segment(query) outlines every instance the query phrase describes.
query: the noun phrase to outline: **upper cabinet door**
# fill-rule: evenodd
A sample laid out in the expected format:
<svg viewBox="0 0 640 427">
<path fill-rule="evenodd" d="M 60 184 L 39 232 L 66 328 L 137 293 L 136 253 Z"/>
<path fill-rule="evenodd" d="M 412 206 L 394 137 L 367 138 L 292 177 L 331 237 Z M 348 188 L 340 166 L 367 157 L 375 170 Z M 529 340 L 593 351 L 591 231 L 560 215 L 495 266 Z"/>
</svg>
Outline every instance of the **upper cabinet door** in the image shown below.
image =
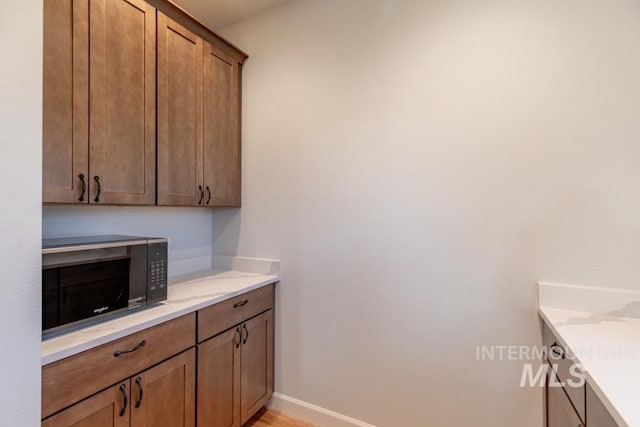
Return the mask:
<svg viewBox="0 0 640 427">
<path fill-rule="evenodd" d="M 240 68 L 238 60 L 225 53 L 211 44 L 205 42 L 204 70 L 204 175 L 205 191 L 207 195 L 205 202 L 210 206 L 240 206 L 241 164 L 240 123 Z"/>
<path fill-rule="evenodd" d="M 90 4 L 90 129 L 91 203 L 120 204 L 155 204 L 155 109 L 156 9 L 141 0 L 92 0 Z"/>
<path fill-rule="evenodd" d="M 202 161 L 203 116 L 202 107 L 203 59 L 203 43 L 202 39 L 159 12 L 158 17 L 158 204 L 192 206 L 204 205 L 205 199 L 202 175 L 203 168 Z"/>
<path fill-rule="evenodd" d="M 43 202 L 72 203 L 88 203 L 88 195 L 83 190 L 83 181 L 85 190 L 89 175 L 88 162 L 88 56 L 89 52 L 88 37 L 88 0 L 57 0 L 44 2 L 43 75 Z"/>
</svg>

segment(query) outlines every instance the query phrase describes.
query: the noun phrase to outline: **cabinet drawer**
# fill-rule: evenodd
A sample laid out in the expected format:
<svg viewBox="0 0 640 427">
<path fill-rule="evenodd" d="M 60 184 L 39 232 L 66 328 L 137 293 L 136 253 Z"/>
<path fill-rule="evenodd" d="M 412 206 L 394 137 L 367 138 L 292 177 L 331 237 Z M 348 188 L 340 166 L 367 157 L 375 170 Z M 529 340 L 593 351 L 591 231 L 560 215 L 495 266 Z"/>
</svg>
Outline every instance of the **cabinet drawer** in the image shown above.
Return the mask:
<svg viewBox="0 0 640 427">
<path fill-rule="evenodd" d="M 190 347 L 195 345 L 195 314 L 190 314 L 156 326 L 47 365 L 42 368 L 42 419 L 113 384 L 137 373 Z M 116 357 L 116 352 L 134 348 L 144 342 L 144 345 L 129 353 L 123 353 Z"/>
<path fill-rule="evenodd" d="M 572 368 L 575 362 L 570 355 L 554 335 L 547 325 L 543 321 L 543 343 L 549 361 L 560 383 L 562 383 L 563 387 L 581 419 L 585 421 L 585 388 L 584 384 L 577 387 L 571 384 L 579 383 L 581 379 L 572 374 Z M 576 368 L 573 368 L 573 372 L 576 372 Z"/>
<path fill-rule="evenodd" d="M 269 309 L 274 307 L 274 285 L 272 284 L 246 293 L 203 309 L 198 311 L 198 342 L 201 342 L 237 324 Z"/>
</svg>

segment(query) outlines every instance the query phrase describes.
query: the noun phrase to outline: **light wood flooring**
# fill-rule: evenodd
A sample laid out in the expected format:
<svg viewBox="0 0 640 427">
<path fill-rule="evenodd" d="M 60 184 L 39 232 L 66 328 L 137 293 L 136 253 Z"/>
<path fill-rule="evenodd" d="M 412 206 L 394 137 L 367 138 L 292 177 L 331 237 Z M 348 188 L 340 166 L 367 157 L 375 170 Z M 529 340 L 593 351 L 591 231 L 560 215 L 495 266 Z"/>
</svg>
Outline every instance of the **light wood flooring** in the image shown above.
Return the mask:
<svg viewBox="0 0 640 427">
<path fill-rule="evenodd" d="M 294 418 L 280 412 L 264 408 L 263 408 L 258 412 L 242 427 L 314 427 L 313 424 Z"/>
</svg>

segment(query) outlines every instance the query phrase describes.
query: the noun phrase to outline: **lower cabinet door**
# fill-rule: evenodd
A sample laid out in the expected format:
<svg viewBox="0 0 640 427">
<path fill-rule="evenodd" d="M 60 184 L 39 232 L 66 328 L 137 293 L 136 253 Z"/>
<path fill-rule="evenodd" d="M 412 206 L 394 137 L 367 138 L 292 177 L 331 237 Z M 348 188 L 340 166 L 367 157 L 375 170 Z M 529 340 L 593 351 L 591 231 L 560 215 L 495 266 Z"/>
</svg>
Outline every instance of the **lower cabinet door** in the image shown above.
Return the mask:
<svg viewBox="0 0 640 427">
<path fill-rule="evenodd" d="M 129 379 L 119 384 L 82 401 L 57 414 L 50 417 L 42 422 L 42 427 L 125 427 L 129 426 L 129 414 L 130 394 Z"/>
<path fill-rule="evenodd" d="M 590 427 L 619 427 L 618 423 L 613 418 L 605 406 L 600 400 L 593 389 L 590 384 L 587 383 L 586 388 L 586 399 L 588 411 L 587 416 L 587 420 Z"/>
<path fill-rule="evenodd" d="M 130 378 L 131 386 L 131 427 L 195 427 L 195 348 L 192 348 L 156 366 Z"/>
<path fill-rule="evenodd" d="M 561 386 L 547 386 L 547 417 L 548 422 L 547 427 L 584 427 L 584 425 L 580 419 L 566 394 Z"/>
<path fill-rule="evenodd" d="M 241 324 L 242 326 L 241 381 L 241 397 L 240 401 L 241 425 L 247 421 L 263 406 L 268 402 L 273 393 L 273 346 L 274 340 L 273 317 L 273 310 L 269 310 Z"/>
<path fill-rule="evenodd" d="M 206 341 L 198 346 L 198 426 L 217 427 L 240 427 L 240 363 L 241 341 L 241 326 L 236 326 Z"/>
</svg>

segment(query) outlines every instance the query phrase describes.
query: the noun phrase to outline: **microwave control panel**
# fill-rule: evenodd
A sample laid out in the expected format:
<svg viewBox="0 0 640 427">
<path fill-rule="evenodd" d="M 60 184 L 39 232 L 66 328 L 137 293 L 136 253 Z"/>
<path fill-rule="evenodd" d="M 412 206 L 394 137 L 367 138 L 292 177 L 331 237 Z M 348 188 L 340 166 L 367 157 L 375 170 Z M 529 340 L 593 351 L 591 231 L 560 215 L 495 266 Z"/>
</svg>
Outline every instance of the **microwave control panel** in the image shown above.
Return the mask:
<svg viewBox="0 0 640 427">
<path fill-rule="evenodd" d="M 167 241 L 162 242 L 148 244 L 148 254 L 147 252 L 149 272 L 148 273 L 148 287 L 147 302 L 150 303 L 166 300 L 167 296 L 167 254 L 168 250 Z"/>
</svg>

